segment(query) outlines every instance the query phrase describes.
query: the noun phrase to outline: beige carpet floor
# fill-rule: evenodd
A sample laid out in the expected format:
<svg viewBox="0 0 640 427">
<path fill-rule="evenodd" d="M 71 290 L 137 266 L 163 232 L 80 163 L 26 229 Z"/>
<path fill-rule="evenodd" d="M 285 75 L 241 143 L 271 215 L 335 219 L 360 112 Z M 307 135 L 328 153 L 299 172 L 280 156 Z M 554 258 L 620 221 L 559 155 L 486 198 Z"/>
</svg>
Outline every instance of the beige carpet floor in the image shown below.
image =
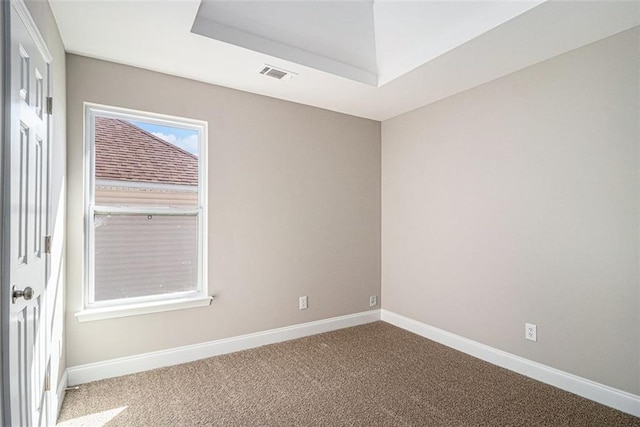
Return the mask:
<svg viewBox="0 0 640 427">
<path fill-rule="evenodd" d="M 63 425 L 160 426 L 216 425 L 221 426 L 607 426 L 640 426 L 640 419 L 492 365 L 382 322 L 369 324 L 199 361 L 86 384 L 76 391 L 68 391 L 58 421 Z"/>
</svg>

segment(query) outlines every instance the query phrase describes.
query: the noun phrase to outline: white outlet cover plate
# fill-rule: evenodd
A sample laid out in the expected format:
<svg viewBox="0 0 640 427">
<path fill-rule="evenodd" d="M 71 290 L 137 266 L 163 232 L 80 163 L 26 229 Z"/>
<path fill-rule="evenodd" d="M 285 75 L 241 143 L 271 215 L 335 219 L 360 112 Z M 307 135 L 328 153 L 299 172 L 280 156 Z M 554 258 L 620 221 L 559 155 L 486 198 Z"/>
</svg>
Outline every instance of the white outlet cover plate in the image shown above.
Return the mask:
<svg viewBox="0 0 640 427">
<path fill-rule="evenodd" d="M 299 298 L 299 308 L 300 310 L 307 309 L 308 307 L 308 305 L 307 296 L 303 296 Z"/>
<path fill-rule="evenodd" d="M 526 323 L 525 326 L 525 339 L 533 341 L 537 341 L 537 326 L 533 324 Z"/>
</svg>

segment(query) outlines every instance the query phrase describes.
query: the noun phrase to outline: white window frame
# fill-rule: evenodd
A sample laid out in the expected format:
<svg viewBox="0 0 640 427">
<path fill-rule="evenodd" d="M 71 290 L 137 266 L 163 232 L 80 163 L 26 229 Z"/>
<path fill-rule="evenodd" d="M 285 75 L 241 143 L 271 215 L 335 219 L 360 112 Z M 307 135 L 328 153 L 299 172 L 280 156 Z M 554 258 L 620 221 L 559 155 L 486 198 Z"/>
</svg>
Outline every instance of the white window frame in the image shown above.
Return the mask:
<svg viewBox="0 0 640 427">
<path fill-rule="evenodd" d="M 212 297 L 208 295 L 207 275 L 207 122 L 122 108 L 89 103 L 84 103 L 84 144 L 85 192 L 84 196 L 85 218 L 85 240 L 84 257 L 85 283 L 83 295 L 84 309 L 75 315 L 79 321 L 97 320 L 210 305 Z M 181 128 L 196 131 L 199 137 L 198 152 L 198 204 L 196 208 L 182 207 L 128 207 L 100 206 L 95 204 L 95 117 L 104 117 L 144 122 L 158 125 Z M 110 214 L 115 215 L 138 214 L 178 216 L 197 216 L 198 271 L 196 290 L 140 297 L 127 298 L 105 301 L 95 301 L 95 235 L 94 218 L 95 214 Z"/>
</svg>

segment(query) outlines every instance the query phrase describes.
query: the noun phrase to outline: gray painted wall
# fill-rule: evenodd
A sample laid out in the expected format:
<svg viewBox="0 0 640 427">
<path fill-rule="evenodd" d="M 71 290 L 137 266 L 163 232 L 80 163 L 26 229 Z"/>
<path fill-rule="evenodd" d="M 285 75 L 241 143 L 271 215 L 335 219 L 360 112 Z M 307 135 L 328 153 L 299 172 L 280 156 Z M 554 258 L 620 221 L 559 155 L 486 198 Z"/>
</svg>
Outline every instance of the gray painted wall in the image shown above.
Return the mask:
<svg viewBox="0 0 640 427">
<path fill-rule="evenodd" d="M 571 52 L 439 102 L 382 123 L 383 275 L 383 308 L 485 344 L 634 394 L 640 394 L 639 154 L 640 143 L 639 86 L 640 31 L 636 28 Z M 524 340 L 524 322 L 538 324 L 538 343 Z"/>
<path fill-rule="evenodd" d="M 68 287 L 66 328 L 68 365 L 72 366 L 203 342 L 326 318 L 369 310 L 369 295 L 380 295 L 380 123 L 323 110 L 144 70 L 74 55 L 67 55 L 68 99 L 68 257 L 73 260 L 67 267 Z M 123 318 L 79 323 L 74 315 L 82 308 L 83 264 L 83 107 L 84 101 L 203 120 L 209 122 L 209 290 L 215 297 L 211 306 Z M 309 309 L 298 311 L 298 296 L 309 296 Z"/>
</svg>

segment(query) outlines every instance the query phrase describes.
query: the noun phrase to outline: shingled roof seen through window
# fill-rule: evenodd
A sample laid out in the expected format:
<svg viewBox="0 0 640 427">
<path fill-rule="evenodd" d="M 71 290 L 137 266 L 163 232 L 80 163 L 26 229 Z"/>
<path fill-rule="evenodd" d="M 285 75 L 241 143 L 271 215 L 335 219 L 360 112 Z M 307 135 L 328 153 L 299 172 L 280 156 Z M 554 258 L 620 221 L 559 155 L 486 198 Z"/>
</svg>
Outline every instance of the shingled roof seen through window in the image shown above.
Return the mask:
<svg viewBox="0 0 640 427">
<path fill-rule="evenodd" d="M 123 120 L 101 117 L 95 117 L 95 174 L 97 179 L 188 185 L 198 185 L 198 158 L 194 155 L 141 129 Z"/>
</svg>

